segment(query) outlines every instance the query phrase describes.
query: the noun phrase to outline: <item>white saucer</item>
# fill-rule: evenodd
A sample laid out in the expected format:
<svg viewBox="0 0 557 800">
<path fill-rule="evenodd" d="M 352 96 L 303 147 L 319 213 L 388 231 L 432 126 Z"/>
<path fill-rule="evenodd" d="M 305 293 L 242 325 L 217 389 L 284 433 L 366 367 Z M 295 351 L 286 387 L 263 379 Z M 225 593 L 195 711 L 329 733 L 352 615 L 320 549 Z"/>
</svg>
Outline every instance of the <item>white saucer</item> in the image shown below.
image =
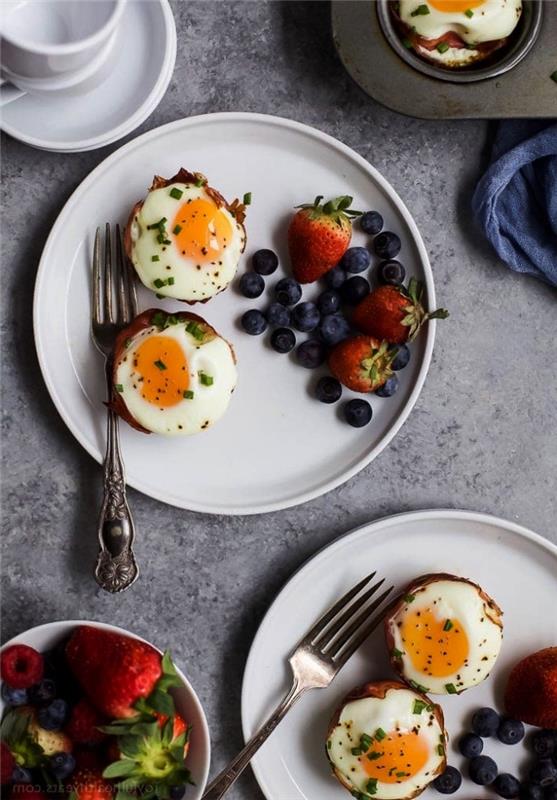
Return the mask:
<svg viewBox="0 0 557 800">
<path fill-rule="evenodd" d="M 168 0 L 128 0 L 109 61 L 109 68 L 99 84 L 87 92 L 48 97 L 27 94 L 2 107 L 0 119 L 0 127 L 11 136 L 39 149 L 60 152 L 77 152 L 96 149 L 118 140 L 137 128 L 154 110 L 163 97 L 172 76 L 176 57 L 176 32 L 174 20 Z"/>
</svg>

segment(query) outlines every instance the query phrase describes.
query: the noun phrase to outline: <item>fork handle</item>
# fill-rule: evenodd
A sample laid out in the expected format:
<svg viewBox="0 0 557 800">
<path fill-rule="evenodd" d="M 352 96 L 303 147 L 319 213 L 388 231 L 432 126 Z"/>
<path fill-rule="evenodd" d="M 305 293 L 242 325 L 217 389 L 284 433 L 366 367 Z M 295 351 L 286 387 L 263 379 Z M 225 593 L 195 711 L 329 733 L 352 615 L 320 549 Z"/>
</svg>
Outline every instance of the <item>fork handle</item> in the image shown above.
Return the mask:
<svg viewBox="0 0 557 800">
<path fill-rule="evenodd" d="M 202 800 L 219 800 L 235 782 L 255 754 L 307 688 L 303 686 L 295 679 L 288 694 L 265 723 L 246 744 L 240 752 L 211 783 L 202 796 Z"/>
<path fill-rule="evenodd" d="M 107 446 L 103 469 L 104 494 L 98 524 L 98 537 L 100 548 L 95 571 L 95 577 L 98 584 L 105 590 L 112 593 L 120 592 L 131 586 L 138 576 L 138 569 L 132 547 L 135 535 L 134 523 L 127 501 L 124 469 L 120 452 L 118 416 L 109 408 L 107 412 Z M 106 371 L 109 397 L 112 390 L 111 371 L 109 362 Z"/>
</svg>

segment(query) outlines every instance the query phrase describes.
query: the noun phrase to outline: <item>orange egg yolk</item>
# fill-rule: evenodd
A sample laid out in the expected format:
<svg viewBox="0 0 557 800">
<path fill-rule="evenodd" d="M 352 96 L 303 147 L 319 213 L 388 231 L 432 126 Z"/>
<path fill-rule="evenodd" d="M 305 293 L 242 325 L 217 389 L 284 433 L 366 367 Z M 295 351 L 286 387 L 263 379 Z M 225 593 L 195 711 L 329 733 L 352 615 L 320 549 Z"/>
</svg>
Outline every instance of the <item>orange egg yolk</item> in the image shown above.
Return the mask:
<svg viewBox="0 0 557 800">
<path fill-rule="evenodd" d="M 380 741 L 374 740 L 366 754 L 361 757 L 361 763 L 367 775 L 384 783 L 395 783 L 404 781 L 420 772 L 426 764 L 430 754 L 428 741 L 417 733 L 407 732 L 392 732 Z"/>
<path fill-rule="evenodd" d="M 405 653 L 409 656 L 415 669 L 425 675 L 430 675 L 436 677 L 443 677 L 454 673 L 463 666 L 467 658 L 469 651 L 468 637 L 457 619 L 441 619 L 429 609 L 405 613 L 400 630 Z"/>
<path fill-rule="evenodd" d="M 176 245 L 182 255 L 200 264 L 217 261 L 230 242 L 232 237 L 232 226 L 227 216 L 212 200 L 204 198 L 195 198 L 181 205 L 173 221 L 171 229 L 173 233 Z"/>
<path fill-rule="evenodd" d="M 177 405 L 184 399 L 184 393 L 189 387 L 189 376 L 188 363 L 182 349 L 176 340 L 167 336 L 154 335 L 145 339 L 137 349 L 134 355 L 134 370 L 139 375 L 138 382 L 141 388 L 141 395 L 147 402 L 160 408 L 166 408 Z"/>
<path fill-rule="evenodd" d="M 485 0 L 428 0 L 429 5 L 441 12 L 446 13 L 456 13 L 460 12 L 464 13 L 468 10 L 472 10 L 481 6 L 487 1 Z"/>
</svg>

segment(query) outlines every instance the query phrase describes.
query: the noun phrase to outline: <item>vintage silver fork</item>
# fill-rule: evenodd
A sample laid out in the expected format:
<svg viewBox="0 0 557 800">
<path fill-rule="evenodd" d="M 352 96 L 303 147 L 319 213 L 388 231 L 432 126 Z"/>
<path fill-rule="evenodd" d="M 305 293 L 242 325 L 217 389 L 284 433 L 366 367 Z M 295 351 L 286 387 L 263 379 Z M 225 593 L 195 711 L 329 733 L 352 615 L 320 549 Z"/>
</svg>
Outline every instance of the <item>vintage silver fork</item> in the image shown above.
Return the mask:
<svg viewBox="0 0 557 800">
<path fill-rule="evenodd" d="M 105 590 L 113 593 L 126 590 L 138 577 L 138 569 L 132 547 L 135 535 L 133 519 L 127 502 L 124 469 L 120 451 L 118 417 L 108 406 L 107 413 L 107 445 L 103 468 L 104 493 L 97 529 L 100 548 L 95 571 L 96 582 Z M 94 246 L 93 265 L 92 337 L 95 345 L 104 357 L 108 403 L 112 398 L 112 349 L 116 336 L 137 314 L 137 304 L 133 276 L 123 253 L 120 228 L 116 226 L 116 258 L 113 266 L 110 224 L 105 227 L 104 259 L 101 258 L 101 231 L 97 228 Z M 114 297 L 117 305 L 114 311 Z"/>
<path fill-rule="evenodd" d="M 293 677 L 292 688 L 267 721 L 247 743 L 244 748 L 212 782 L 203 795 L 202 800 L 220 800 L 243 771 L 257 751 L 300 697 L 309 689 L 327 687 L 345 664 L 383 618 L 383 612 L 373 615 L 393 589 L 392 585 L 375 599 L 370 601 L 385 581 L 381 580 L 360 594 L 376 576 L 375 571 L 361 581 L 342 597 L 330 610 L 323 615 L 297 645 L 289 659 Z"/>
</svg>

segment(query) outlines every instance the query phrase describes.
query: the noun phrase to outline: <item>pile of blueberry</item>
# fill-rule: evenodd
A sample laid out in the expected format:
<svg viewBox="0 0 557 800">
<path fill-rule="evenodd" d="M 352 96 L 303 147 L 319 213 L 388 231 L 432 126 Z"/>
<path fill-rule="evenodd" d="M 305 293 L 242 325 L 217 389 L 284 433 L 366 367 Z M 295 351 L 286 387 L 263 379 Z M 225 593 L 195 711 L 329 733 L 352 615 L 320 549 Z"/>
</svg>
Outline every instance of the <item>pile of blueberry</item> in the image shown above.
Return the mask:
<svg viewBox="0 0 557 800">
<path fill-rule="evenodd" d="M 502 717 L 492 708 L 482 708 L 474 713 L 472 720 L 472 732 L 465 733 L 458 742 L 459 751 L 468 761 L 468 776 L 474 783 L 492 788 L 497 795 L 508 800 L 515 798 L 522 800 L 557 800 L 557 731 L 540 729 L 535 732 L 530 740 L 532 758 L 523 781 L 508 773 L 500 773 L 494 759 L 483 753 L 484 739 L 495 737 L 505 745 L 514 745 L 524 740 L 525 732 L 523 722 Z M 453 794 L 462 784 L 462 774 L 454 767 L 450 766 L 434 781 L 433 786 L 442 794 Z"/>
<path fill-rule="evenodd" d="M 276 352 L 284 354 L 296 349 L 296 359 L 301 366 L 311 370 L 320 366 L 326 361 L 329 349 L 354 333 L 344 312 L 357 304 L 371 292 L 370 281 L 360 274 L 371 267 L 371 253 L 366 247 L 356 246 L 347 250 L 340 262 L 323 277 L 323 289 L 315 301 L 302 301 L 303 287 L 292 277 L 281 278 L 273 287 L 273 301 L 265 310 L 251 309 L 245 312 L 241 318 L 242 329 L 250 335 L 260 335 L 271 327 L 270 344 Z M 378 281 L 384 284 L 401 285 L 405 278 L 405 267 L 395 259 L 401 248 L 400 238 L 394 233 L 383 230 L 383 219 L 377 211 L 368 211 L 360 219 L 360 227 L 365 233 L 373 236 L 373 250 L 381 260 L 377 268 Z M 244 273 L 239 281 L 239 289 L 246 298 L 255 299 L 264 294 L 265 278 L 277 270 L 279 262 L 276 253 L 266 248 L 254 253 L 252 260 L 253 271 Z M 355 399 L 348 402 L 344 410 L 347 423 L 360 428 L 371 420 L 372 410 L 367 400 Z M 342 385 L 333 376 L 324 376 L 316 384 L 315 394 L 319 401 L 330 404 L 339 400 L 342 394 Z M 391 367 L 396 371 L 404 368 L 410 360 L 410 351 L 406 345 L 400 345 Z M 398 377 L 394 375 L 375 393 L 381 397 L 391 397 L 398 388 Z M 295 330 L 311 336 L 298 344 Z"/>
</svg>

